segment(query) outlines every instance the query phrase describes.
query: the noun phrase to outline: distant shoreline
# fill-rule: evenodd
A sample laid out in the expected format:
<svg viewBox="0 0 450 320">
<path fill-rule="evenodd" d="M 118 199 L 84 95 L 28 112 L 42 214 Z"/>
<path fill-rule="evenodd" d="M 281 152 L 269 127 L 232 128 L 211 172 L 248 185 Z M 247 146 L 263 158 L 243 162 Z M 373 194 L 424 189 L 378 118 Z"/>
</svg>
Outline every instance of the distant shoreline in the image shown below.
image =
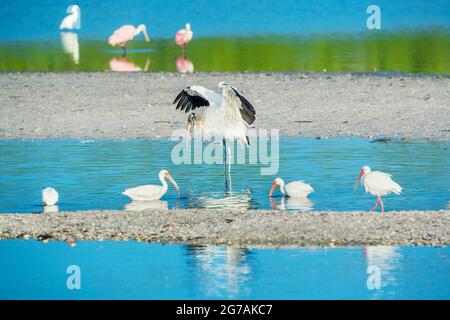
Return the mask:
<svg viewBox="0 0 450 320">
<path fill-rule="evenodd" d="M 105 211 L 82 211 L 36 214 L 0 214 L 0 239 L 36 239 L 43 242 L 54 241 L 66 241 L 70 243 L 81 240 L 111 240 L 122 241 L 133 240 L 151 242 L 226 245 L 248 247 L 308 247 L 321 246 L 326 247 L 384 245 L 394 246 L 403 245 L 444 246 L 450 245 L 450 210 L 430 211 L 405 211 L 381 213 L 365 212 L 294 212 L 247 210 L 236 210 L 184 209 L 182 210 L 149 210 L 141 212 Z"/>
<path fill-rule="evenodd" d="M 219 81 L 225 80 L 233 84 L 254 104 L 257 113 L 256 128 L 280 129 L 280 135 L 290 137 L 356 137 L 419 140 L 427 139 L 445 141 L 450 141 L 450 105 L 448 99 L 450 92 L 450 77 L 443 75 L 391 75 L 336 73 L 263 72 L 251 73 L 198 73 L 187 75 L 159 72 L 151 73 L 73 72 L 51 73 L 26 73 L 0 73 L 0 139 L 85 139 L 100 140 L 169 138 L 175 129 L 185 128 L 188 115 L 177 111 L 171 103 L 179 91 L 186 86 L 198 84 L 215 89 Z"/>
</svg>

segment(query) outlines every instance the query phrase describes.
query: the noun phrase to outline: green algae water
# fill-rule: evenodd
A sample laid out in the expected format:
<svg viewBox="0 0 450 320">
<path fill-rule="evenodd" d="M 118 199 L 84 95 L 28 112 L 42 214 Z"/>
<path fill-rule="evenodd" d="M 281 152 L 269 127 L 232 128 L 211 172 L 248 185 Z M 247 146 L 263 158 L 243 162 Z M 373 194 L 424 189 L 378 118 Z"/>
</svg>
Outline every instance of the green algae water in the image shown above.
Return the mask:
<svg viewBox="0 0 450 320">
<path fill-rule="evenodd" d="M 368 30 L 366 23 L 368 2 L 359 0 L 326 1 L 288 0 L 276 3 L 272 0 L 253 1 L 236 0 L 232 3 L 197 0 L 181 3 L 176 0 L 153 2 L 141 0 L 113 0 L 106 5 L 100 0 L 81 0 L 77 2 L 81 9 L 81 29 L 70 32 L 60 32 L 58 27 L 66 12 L 67 2 L 62 0 L 24 0 L 2 4 L 0 8 L 0 71 L 34 71 L 51 72 L 74 71 L 160 71 L 183 72 L 307 71 L 352 72 L 400 72 L 450 75 L 450 5 L 448 0 L 434 0 L 415 2 L 404 0 L 393 1 L 383 0 L 376 1 L 381 11 L 381 30 Z M 107 40 L 111 33 L 123 24 L 135 24 L 146 23 L 151 39 L 150 43 L 144 42 L 141 36 L 127 43 L 128 51 L 126 57 L 122 57 L 122 50 L 108 45 Z M 186 22 L 191 22 L 195 37 L 184 54 L 174 43 L 173 38 L 177 30 L 183 27 Z"/>
</svg>

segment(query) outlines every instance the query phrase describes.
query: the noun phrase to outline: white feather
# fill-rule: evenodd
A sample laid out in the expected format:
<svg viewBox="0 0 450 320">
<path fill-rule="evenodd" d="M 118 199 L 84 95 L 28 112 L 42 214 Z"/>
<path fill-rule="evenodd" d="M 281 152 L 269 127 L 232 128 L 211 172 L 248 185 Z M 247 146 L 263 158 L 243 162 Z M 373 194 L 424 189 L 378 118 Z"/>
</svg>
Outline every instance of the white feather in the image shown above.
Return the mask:
<svg viewBox="0 0 450 320">
<path fill-rule="evenodd" d="M 56 205 L 59 199 L 59 195 L 57 191 L 53 188 L 52 188 L 49 187 L 42 190 L 42 201 L 45 206 L 51 206 Z"/>
<path fill-rule="evenodd" d="M 402 187 L 397 183 L 391 179 L 391 175 L 383 172 L 377 171 L 371 171 L 364 175 L 361 179 L 361 183 L 364 187 L 365 191 L 375 196 L 383 196 L 391 193 L 400 194 L 402 191 Z"/>
</svg>

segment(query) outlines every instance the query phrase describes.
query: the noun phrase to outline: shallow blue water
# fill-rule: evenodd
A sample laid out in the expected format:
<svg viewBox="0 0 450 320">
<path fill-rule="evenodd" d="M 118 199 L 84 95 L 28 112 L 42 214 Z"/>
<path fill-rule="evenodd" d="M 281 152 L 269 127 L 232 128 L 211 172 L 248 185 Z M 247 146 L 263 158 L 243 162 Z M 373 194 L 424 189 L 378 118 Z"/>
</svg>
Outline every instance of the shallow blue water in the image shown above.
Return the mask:
<svg viewBox="0 0 450 320">
<path fill-rule="evenodd" d="M 261 175 L 261 168 L 268 168 L 268 164 L 249 164 L 248 153 L 246 164 L 233 164 L 232 169 L 233 193 L 226 195 L 224 191 L 223 164 L 174 164 L 171 159 L 172 148 L 179 143 L 167 140 L 86 141 L 66 140 L 26 141 L 0 141 L 0 212 L 41 212 L 41 188 L 46 185 L 56 188 L 60 194 L 59 210 L 116 209 L 139 210 L 149 208 L 189 208 L 196 207 L 225 208 L 345 210 L 367 210 L 373 206 L 375 199 L 360 187 L 355 192 L 352 187 L 362 165 L 370 165 L 372 169 L 388 172 L 405 189 L 401 195 L 391 195 L 384 198 L 386 210 L 432 210 L 447 209 L 450 198 L 449 142 L 411 142 L 393 141 L 388 143 L 376 142 L 360 138 L 339 138 L 321 139 L 287 138 L 281 137 L 280 142 L 279 172 L 273 175 Z M 172 187 L 160 202 L 144 203 L 133 203 L 121 193 L 124 189 L 145 184 L 160 184 L 157 175 L 161 169 L 168 169 L 179 185 L 183 194 L 180 200 Z M 268 193 L 275 177 L 282 177 L 288 182 L 294 180 L 303 180 L 311 184 L 316 190 L 310 196 L 310 201 L 300 201 L 282 198 L 278 192 L 271 202 Z"/>
<path fill-rule="evenodd" d="M 85 39 L 106 39 L 118 27 L 124 24 L 146 23 L 152 36 L 158 38 L 170 38 L 188 21 L 192 24 L 196 37 L 224 35 L 245 36 L 256 34 L 287 34 L 304 35 L 316 33 L 349 33 L 366 31 L 367 8 L 370 2 L 358 0 L 323 0 L 319 1 L 293 0 L 277 1 L 273 0 L 253 1 L 238 0 L 232 1 L 218 1 L 198 0 L 184 1 L 172 0 L 164 1 L 122 0 L 108 1 L 80 0 L 75 2 L 81 7 L 82 18 L 80 36 Z M 65 15 L 66 7 L 74 2 L 63 0 L 23 0 L 4 3 L 0 6 L 0 20 L 1 40 L 50 40 L 59 38 L 58 25 Z M 411 1 L 407 0 L 379 0 L 375 2 L 382 10 L 382 28 L 386 30 L 440 28 L 450 28 L 450 3 L 446 0 Z"/>
<path fill-rule="evenodd" d="M 144 298 L 153 299 L 450 299 L 450 248 L 410 247 L 390 247 L 291 249 L 245 249 L 211 246 L 161 245 L 132 242 L 99 242 L 81 241 L 73 248 L 62 242 L 44 244 L 36 241 L 0 240 L 0 298 L 15 299 L 25 298 L 38 299 L 140 299 Z M 80 290 L 69 290 L 65 284 L 69 275 L 65 272 L 70 265 L 77 265 L 81 270 Z M 375 273 L 367 274 L 368 267 L 375 268 L 380 272 L 380 286 L 377 290 L 367 278 Z"/>
</svg>

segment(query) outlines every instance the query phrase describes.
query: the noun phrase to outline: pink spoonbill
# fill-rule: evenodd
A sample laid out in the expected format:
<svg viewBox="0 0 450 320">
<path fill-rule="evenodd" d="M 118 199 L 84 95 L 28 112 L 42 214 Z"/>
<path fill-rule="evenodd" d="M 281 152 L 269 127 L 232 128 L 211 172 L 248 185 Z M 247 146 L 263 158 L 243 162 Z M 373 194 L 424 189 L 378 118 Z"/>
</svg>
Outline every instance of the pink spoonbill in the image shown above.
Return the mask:
<svg viewBox="0 0 450 320">
<path fill-rule="evenodd" d="M 271 198 L 274 191 L 277 187 L 280 187 L 280 190 L 283 195 L 294 198 L 306 198 L 310 193 L 315 192 L 311 185 L 307 184 L 302 181 L 293 181 L 287 184 L 285 184 L 284 180 L 280 178 L 276 178 L 273 183 L 272 187 L 269 194 Z"/>
<path fill-rule="evenodd" d="M 135 36 L 139 35 L 142 32 L 147 43 L 150 41 L 149 35 L 148 35 L 146 26 L 144 24 L 140 24 L 137 28 L 131 25 L 125 25 L 114 31 L 112 35 L 108 38 L 108 43 L 113 46 L 120 45 L 122 48 L 125 55 L 126 50 L 125 46 L 128 41 L 133 40 Z"/>
<path fill-rule="evenodd" d="M 365 187 L 365 191 L 377 197 L 375 205 L 371 210 L 372 211 L 376 209 L 379 203 L 381 207 L 383 213 L 384 211 L 384 205 L 381 196 L 387 195 L 391 193 L 400 194 L 402 191 L 402 187 L 397 183 L 391 179 L 391 175 L 383 172 L 377 171 L 372 171 L 369 166 L 363 166 L 359 174 L 355 183 L 354 187 L 355 191 L 359 180 L 361 180 L 361 185 Z"/>
<path fill-rule="evenodd" d="M 180 193 L 178 185 L 168 172 L 167 170 L 161 170 L 159 173 L 159 179 L 163 185 L 145 185 L 139 186 L 132 188 L 127 189 L 122 193 L 130 198 L 134 201 L 151 201 L 158 200 L 166 193 L 168 189 L 168 185 L 166 179 L 168 179 L 173 185 L 178 193 Z"/>
<path fill-rule="evenodd" d="M 193 36 L 193 32 L 192 32 L 190 23 L 186 23 L 185 28 L 186 29 L 181 29 L 178 31 L 177 32 L 175 36 L 175 43 L 179 46 L 181 46 L 183 50 L 184 50 L 187 44 L 192 40 Z"/>
</svg>

